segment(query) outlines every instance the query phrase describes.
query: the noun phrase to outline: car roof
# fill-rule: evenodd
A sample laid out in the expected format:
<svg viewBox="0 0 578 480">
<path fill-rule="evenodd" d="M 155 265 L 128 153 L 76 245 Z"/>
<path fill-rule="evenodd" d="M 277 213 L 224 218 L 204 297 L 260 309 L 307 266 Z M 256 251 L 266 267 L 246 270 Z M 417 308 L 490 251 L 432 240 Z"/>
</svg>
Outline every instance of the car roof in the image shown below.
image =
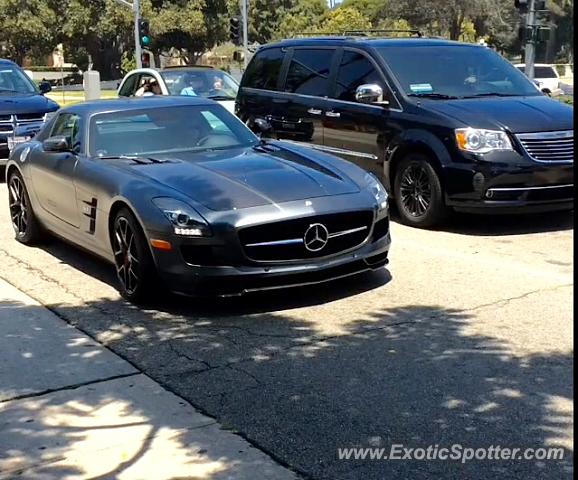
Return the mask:
<svg viewBox="0 0 578 480">
<path fill-rule="evenodd" d="M 260 48 L 267 48 L 275 46 L 289 47 L 304 46 L 350 46 L 389 47 L 422 46 L 464 46 L 484 48 L 480 45 L 430 37 L 414 37 L 392 38 L 357 36 L 320 36 L 316 37 L 283 40 L 279 42 L 264 45 Z"/>
<path fill-rule="evenodd" d="M 106 113 L 153 108 L 204 105 L 213 105 L 218 103 L 208 99 L 200 97 L 185 96 L 152 95 L 144 97 L 124 97 L 115 99 L 95 100 L 83 102 L 62 108 L 58 112 L 67 112 L 85 115 L 91 115 L 99 113 Z"/>
<path fill-rule="evenodd" d="M 12 66 L 16 65 L 13 61 L 6 59 L 4 59 L 0 58 L 0 65 L 8 65 Z"/>
</svg>

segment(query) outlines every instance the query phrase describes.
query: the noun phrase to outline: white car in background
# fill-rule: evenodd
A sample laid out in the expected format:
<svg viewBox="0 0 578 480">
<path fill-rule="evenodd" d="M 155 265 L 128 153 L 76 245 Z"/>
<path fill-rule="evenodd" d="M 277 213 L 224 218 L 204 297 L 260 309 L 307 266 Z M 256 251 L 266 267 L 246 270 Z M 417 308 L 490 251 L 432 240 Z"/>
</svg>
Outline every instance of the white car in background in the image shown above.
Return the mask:
<svg viewBox="0 0 578 480">
<path fill-rule="evenodd" d="M 238 82 L 227 73 L 209 66 L 185 66 L 183 67 L 171 67 L 162 69 L 150 68 L 144 68 L 133 70 L 125 75 L 118 89 L 118 97 L 125 97 L 153 95 L 189 95 L 212 99 L 220 103 L 230 112 L 234 114 L 234 106 L 239 86 Z"/>
<path fill-rule="evenodd" d="M 564 93 L 560 87 L 560 78 L 555 66 L 548 64 L 534 64 L 534 79 L 541 91 L 549 95 L 554 96 Z M 525 64 L 516 64 L 515 67 L 519 69 L 523 73 L 525 73 Z"/>
</svg>

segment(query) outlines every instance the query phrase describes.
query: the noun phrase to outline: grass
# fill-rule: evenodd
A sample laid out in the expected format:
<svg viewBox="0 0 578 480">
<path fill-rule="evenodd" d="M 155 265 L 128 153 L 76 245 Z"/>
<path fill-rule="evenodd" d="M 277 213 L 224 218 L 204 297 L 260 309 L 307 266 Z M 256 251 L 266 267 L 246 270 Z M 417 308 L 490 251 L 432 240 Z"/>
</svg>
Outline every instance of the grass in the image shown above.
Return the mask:
<svg viewBox="0 0 578 480">
<path fill-rule="evenodd" d="M 572 105 L 573 105 L 573 96 L 569 95 L 561 95 L 557 97 L 556 97 L 559 101 Z"/>
<path fill-rule="evenodd" d="M 77 103 L 83 102 L 85 99 L 84 91 L 54 91 L 47 94 L 46 96 L 56 102 L 61 106 L 65 106 L 70 105 Z M 117 98 L 117 92 L 114 90 L 102 90 L 100 99 L 106 99 Z"/>
</svg>

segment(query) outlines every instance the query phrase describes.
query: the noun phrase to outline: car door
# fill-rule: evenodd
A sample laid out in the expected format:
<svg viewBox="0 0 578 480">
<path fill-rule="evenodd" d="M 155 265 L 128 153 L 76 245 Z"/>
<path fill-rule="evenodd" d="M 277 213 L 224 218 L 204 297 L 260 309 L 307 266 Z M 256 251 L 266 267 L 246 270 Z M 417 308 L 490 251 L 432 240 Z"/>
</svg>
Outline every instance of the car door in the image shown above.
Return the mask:
<svg viewBox="0 0 578 480">
<path fill-rule="evenodd" d="M 78 154 L 81 150 L 80 117 L 73 113 L 60 113 L 53 125 L 50 136 L 64 136 L 68 138 L 72 149 L 68 152 L 49 152 L 39 148 L 33 149 L 30 154 L 30 164 L 33 187 L 42 208 L 60 220 L 75 227 L 79 227 L 79 214 L 76 201 L 75 182 L 75 171 L 78 160 Z"/>
<path fill-rule="evenodd" d="M 334 85 L 323 119 L 324 129 L 324 146 L 339 149 L 336 153 L 344 158 L 357 164 L 366 170 L 375 173 L 381 178 L 384 174 L 383 167 L 386 147 L 389 138 L 393 135 L 392 122 L 400 108 L 378 66 L 365 52 L 355 49 L 342 49 L 335 64 L 338 64 Z M 376 84 L 380 86 L 389 105 L 362 104 L 356 101 L 355 94 L 357 87 L 364 84 Z"/>
<path fill-rule="evenodd" d="M 295 48 L 289 52 L 290 58 L 283 90 L 285 103 L 280 113 L 274 120 L 274 128 L 279 138 L 287 138 L 319 145 L 323 145 L 323 121 L 327 105 L 327 98 L 329 94 L 331 82 L 332 61 L 336 48 L 308 47 L 306 48 Z"/>
</svg>

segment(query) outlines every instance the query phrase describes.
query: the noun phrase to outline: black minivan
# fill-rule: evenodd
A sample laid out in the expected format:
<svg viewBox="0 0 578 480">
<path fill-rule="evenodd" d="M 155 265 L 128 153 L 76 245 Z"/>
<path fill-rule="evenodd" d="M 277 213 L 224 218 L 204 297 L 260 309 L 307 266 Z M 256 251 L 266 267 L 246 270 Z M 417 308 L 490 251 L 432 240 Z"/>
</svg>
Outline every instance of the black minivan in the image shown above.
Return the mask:
<svg viewBox="0 0 578 480">
<path fill-rule="evenodd" d="M 235 112 L 255 132 L 291 141 L 306 142 L 313 147 L 341 156 L 380 176 L 395 202 L 403 222 L 418 227 L 431 227 L 439 224 L 450 210 L 477 212 L 500 212 L 543 211 L 573 208 L 573 107 L 547 97 L 514 66 L 492 50 L 484 46 L 429 38 L 380 38 L 339 36 L 288 40 L 260 47 L 243 75 Z"/>
</svg>

